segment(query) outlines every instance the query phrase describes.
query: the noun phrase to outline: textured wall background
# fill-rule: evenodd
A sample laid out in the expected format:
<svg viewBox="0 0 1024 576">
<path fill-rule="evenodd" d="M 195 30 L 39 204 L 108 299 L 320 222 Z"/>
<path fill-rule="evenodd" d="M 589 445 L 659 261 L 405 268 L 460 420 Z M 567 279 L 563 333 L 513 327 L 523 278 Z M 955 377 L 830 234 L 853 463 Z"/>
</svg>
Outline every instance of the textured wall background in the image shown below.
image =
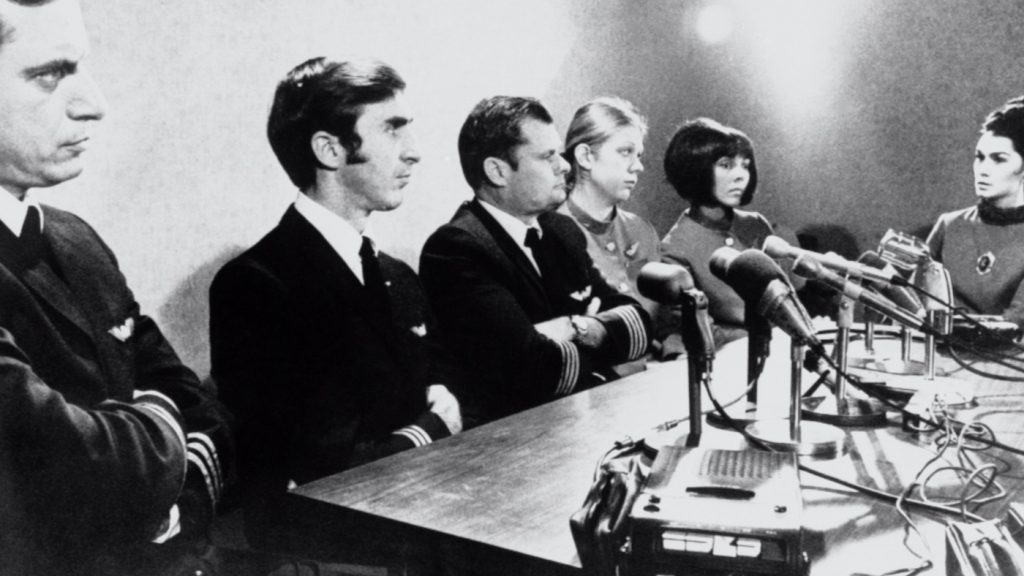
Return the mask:
<svg viewBox="0 0 1024 576">
<path fill-rule="evenodd" d="M 1019 68 L 1024 56 L 1024 3 L 1008 0 L 964 3 L 953 0 L 402 0 L 188 0 L 133 3 L 123 0 L 84 0 L 94 50 L 89 64 L 111 105 L 91 151 L 89 168 L 80 179 L 37 194 L 43 201 L 74 210 L 91 222 L 114 249 L 143 309 L 156 317 L 186 360 L 202 374 L 208 371 L 206 290 L 220 264 L 269 230 L 295 195 L 264 137 L 265 116 L 276 81 L 292 66 L 315 54 L 373 54 L 395 65 L 409 82 L 422 158 L 401 209 L 372 219 L 383 248 L 415 265 L 424 239 L 470 195 L 459 170 L 455 141 L 461 121 L 477 99 L 498 93 L 539 96 L 548 104 L 563 132 L 575 108 L 593 96 L 613 94 L 633 100 L 651 120 L 646 169 L 630 206 L 665 232 L 685 206 L 664 182 L 660 156 L 676 124 L 703 114 L 746 130 L 755 143 L 763 183 L 752 207 L 796 231 L 811 232 L 852 254 L 871 247 L 889 226 L 912 232 L 929 225 L 940 212 L 972 203 L 971 161 L 978 123 L 990 109 L 1024 90 Z M 710 4 L 721 4 L 734 14 L 733 35 L 722 43 L 706 44 L 694 33 L 698 11 Z"/>
</svg>

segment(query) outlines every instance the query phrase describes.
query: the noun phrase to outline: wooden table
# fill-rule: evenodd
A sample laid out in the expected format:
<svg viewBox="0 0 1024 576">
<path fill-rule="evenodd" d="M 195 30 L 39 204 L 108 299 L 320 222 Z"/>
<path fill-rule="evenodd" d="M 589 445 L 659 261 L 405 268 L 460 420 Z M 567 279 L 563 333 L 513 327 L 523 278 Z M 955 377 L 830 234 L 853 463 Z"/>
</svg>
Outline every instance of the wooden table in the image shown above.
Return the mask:
<svg viewBox="0 0 1024 576">
<path fill-rule="evenodd" d="M 380 554 L 390 562 L 400 558 L 419 563 L 429 571 L 440 563 L 460 571 L 484 574 L 580 574 L 580 565 L 568 525 L 569 516 L 580 506 L 590 485 L 596 462 L 618 439 L 644 437 L 656 424 L 686 416 L 686 361 L 652 365 L 648 371 L 526 411 L 422 448 L 401 453 L 297 488 L 290 497 L 297 536 L 311 547 L 324 551 L 352 549 Z M 903 545 L 904 525 L 892 506 L 804 473 L 803 477 L 805 544 L 812 561 L 812 574 L 881 573 L 918 562 Z M 931 437 L 901 431 L 895 415 L 887 428 L 848 429 L 850 452 L 838 459 L 810 464 L 845 479 L 894 493 L 900 491 L 932 454 Z M 961 372 L 954 374 L 977 383 L 979 406 L 972 414 L 992 426 L 1000 441 L 1023 447 L 1024 384 L 985 380 Z M 718 352 L 713 385 L 721 399 L 742 393 L 746 368 L 746 344 L 738 341 Z M 789 386 L 789 339 L 776 336 L 760 395 L 775 398 Z M 944 548 L 941 518 L 917 514 L 937 566 L 929 574 L 944 574 Z M 1003 502 L 981 509 L 984 516 L 1002 515 L 1006 503 L 1016 500 L 1020 482 L 1004 476 L 1000 480 L 1010 494 Z M 706 427 L 703 445 L 738 444 L 739 435 Z M 1019 475 L 1021 458 L 1001 451 L 997 454 Z"/>
</svg>

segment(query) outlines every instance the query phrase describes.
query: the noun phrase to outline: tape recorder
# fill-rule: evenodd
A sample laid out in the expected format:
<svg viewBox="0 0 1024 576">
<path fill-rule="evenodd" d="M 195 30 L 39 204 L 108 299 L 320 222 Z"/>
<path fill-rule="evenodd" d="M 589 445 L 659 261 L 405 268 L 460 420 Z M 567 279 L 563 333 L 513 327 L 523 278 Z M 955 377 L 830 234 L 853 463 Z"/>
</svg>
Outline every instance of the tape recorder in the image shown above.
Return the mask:
<svg viewBox="0 0 1024 576">
<path fill-rule="evenodd" d="M 729 574 L 733 575 L 774 574 L 805 575 L 808 570 L 808 561 L 803 548 L 802 515 L 803 503 L 799 480 L 796 455 L 748 450 L 739 451 L 665 446 L 659 451 L 646 484 L 633 504 L 631 512 L 631 531 L 628 575 Z"/>
</svg>

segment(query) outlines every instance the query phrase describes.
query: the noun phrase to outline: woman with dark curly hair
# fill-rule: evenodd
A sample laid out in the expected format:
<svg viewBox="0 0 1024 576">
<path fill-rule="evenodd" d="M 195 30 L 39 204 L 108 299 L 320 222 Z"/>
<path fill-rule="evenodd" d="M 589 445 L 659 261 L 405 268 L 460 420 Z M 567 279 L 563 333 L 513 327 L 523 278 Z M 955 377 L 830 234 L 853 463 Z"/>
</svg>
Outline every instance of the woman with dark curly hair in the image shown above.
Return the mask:
<svg viewBox="0 0 1024 576">
<path fill-rule="evenodd" d="M 977 203 L 973 206 L 941 215 L 927 239 L 933 257 L 944 264 L 950 275 L 957 303 L 974 313 L 1000 315 L 1010 321 L 1024 326 L 1024 190 L 1024 95 L 1011 100 L 988 115 L 982 125 L 974 156 L 974 178 Z"/>
</svg>

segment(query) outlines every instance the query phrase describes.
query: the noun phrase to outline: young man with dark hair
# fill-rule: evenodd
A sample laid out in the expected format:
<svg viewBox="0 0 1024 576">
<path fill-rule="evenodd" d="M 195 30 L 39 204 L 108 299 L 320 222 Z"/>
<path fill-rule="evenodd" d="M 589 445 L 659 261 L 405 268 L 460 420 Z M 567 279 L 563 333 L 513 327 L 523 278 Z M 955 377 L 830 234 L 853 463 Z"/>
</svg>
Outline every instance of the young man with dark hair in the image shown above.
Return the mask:
<svg viewBox="0 0 1024 576">
<path fill-rule="evenodd" d="M 221 388 L 221 397 L 238 418 L 240 477 L 246 500 L 246 534 L 252 546 L 288 552 L 282 498 L 290 485 L 303 483 L 461 431 L 459 404 L 445 385 L 453 380 L 453 370 L 434 337 L 434 322 L 416 275 L 407 265 L 377 250 L 365 232 L 371 212 L 398 208 L 419 155 L 410 127 L 412 119 L 404 97 L 404 82 L 393 68 L 376 61 L 335 61 L 317 57 L 294 68 L 278 85 L 268 124 L 268 136 L 275 153 L 300 192 L 275 229 L 219 271 L 211 288 L 211 338 L 213 374 Z"/>
<path fill-rule="evenodd" d="M 458 145 L 464 174 L 476 197 L 459 208 L 452 220 L 429 237 L 421 255 L 420 273 L 449 348 L 466 367 L 468 386 L 455 390 L 461 398 L 467 426 L 480 424 L 615 378 L 611 366 L 641 357 L 649 346 L 650 318 L 637 302 L 607 285 L 586 252 L 586 239 L 571 218 L 554 212 L 566 199 L 565 176 L 570 167 L 561 155 L 561 140 L 546 109 L 535 99 L 499 96 L 480 101 L 463 124 Z"/>
</svg>

